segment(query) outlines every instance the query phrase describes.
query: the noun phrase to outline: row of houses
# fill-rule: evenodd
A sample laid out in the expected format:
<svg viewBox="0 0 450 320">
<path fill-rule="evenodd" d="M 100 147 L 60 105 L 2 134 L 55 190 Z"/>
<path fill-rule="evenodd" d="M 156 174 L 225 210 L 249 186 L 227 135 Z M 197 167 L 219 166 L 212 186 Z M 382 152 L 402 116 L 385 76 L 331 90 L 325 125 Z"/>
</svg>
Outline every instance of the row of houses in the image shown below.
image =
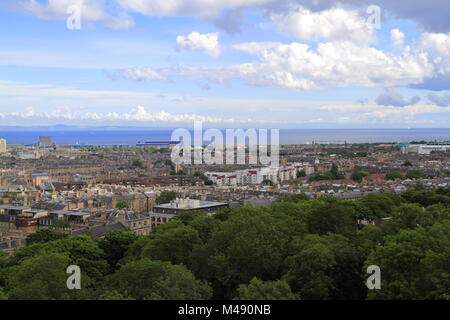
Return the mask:
<svg viewBox="0 0 450 320">
<path fill-rule="evenodd" d="M 231 172 L 204 172 L 205 176 L 215 184 L 220 186 L 233 185 L 260 184 L 266 181 L 270 181 L 275 184 L 295 179 L 299 171 L 304 171 L 306 175 L 314 174 L 314 167 L 309 164 L 301 163 L 292 163 L 277 167 L 267 167 L 238 170 Z"/>
<path fill-rule="evenodd" d="M 133 232 L 139 235 L 149 235 L 156 226 L 167 222 L 179 213 L 200 210 L 204 211 L 208 214 L 212 214 L 219 210 L 229 207 L 228 203 L 188 199 L 177 199 L 169 203 L 154 206 L 153 211 L 142 213 L 137 213 L 131 210 L 124 210 L 116 209 L 99 212 L 95 211 L 71 210 L 50 210 L 40 209 L 24 206 L 0 205 L 0 249 L 11 250 L 25 244 L 27 236 L 36 232 L 40 229 L 53 228 L 58 231 L 70 234 L 89 234 L 94 236 L 101 237 L 110 230 L 124 230 Z"/>
</svg>

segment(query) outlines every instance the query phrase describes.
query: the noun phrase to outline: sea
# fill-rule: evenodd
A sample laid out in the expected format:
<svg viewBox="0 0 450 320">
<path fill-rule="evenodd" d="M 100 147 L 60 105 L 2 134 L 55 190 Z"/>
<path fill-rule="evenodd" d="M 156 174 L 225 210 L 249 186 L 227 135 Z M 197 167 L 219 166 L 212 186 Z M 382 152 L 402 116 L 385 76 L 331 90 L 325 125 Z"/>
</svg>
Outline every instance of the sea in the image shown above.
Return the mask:
<svg viewBox="0 0 450 320">
<path fill-rule="evenodd" d="M 424 129 L 419 129 L 280 129 L 279 136 L 280 144 L 334 143 L 393 143 L 417 141 L 435 141 L 439 142 L 450 141 L 450 128 L 434 129 Z M 5 138 L 9 144 L 18 144 L 29 145 L 37 143 L 39 136 L 49 136 L 59 145 L 98 145 L 102 146 L 123 145 L 136 145 L 139 141 L 156 140 L 170 140 L 174 129 L 160 129 L 128 130 L 124 129 L 110 130 L 89 129 L 77 130 L 60 130 L 56 129 L 46 130 L 0 130 L 0 138 Z"/>
</svg>

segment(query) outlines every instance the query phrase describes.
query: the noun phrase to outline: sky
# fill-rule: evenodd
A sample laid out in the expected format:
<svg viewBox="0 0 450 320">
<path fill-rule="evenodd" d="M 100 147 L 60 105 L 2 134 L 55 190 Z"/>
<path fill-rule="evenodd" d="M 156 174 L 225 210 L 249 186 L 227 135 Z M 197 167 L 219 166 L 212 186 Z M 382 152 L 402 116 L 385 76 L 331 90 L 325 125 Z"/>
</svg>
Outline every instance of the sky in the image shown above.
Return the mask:
<svg viewBox="0 0 450 320">
<path fill-rule="evenodd" d="M 324 128 L 448 128 L 450 123 L 450 0 L 407 1 L 375 0 L 127 0 L 22 0 L 18 1 L 0 0 L 0 126 L 46 126 L 50 125 L 172 127 L 192 126 L 194 121 L 201 121 L 208 127 Z"/>
</svg>

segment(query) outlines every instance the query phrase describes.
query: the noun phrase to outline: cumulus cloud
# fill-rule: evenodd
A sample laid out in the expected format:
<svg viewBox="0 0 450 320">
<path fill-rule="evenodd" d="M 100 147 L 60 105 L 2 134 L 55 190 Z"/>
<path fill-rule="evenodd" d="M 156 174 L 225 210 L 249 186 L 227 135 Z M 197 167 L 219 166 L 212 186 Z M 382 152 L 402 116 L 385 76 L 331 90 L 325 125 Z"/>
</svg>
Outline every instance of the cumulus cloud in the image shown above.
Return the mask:
<svg viewBox="0 0 450 320">
<path fill-rule="evenodd" d="M 398 120 L 406 120 L 410 121 L 414 119 L 415 116 L 423 115 L 440 114 L 444 113 L 446 114 L 450 113 L 450 107 L 441 107 L 433 105 L 408 105 L 402 108 L 399 108 L 395 106 L 369 105 L 331 105 L 319 107 L 322 110 L 332 112 L 344 113 L 350 118 L 357 120 L 368 120 L 376 118 L 378 119 L 395 118 Z"/>
<path fill-rule="evenodd" d="M 164 16 L 177 15 L 201 17 L 205 17 L 218 16 L 223 9 L 244 9 L 248 8 L 260 10 L 264 10 L 270 13 L 277 12 L 288 11 L 299 4 L 313 12 L 318 12 L 332 9 L 336 4 L 337 0 L 293 0 L 287 1 L 271 0 L 171 0 L 116 0 L 121 7 L 127 10 L 133 11 L 152 16 Z M 396 17 L 415 21 L 428 31 L 433 32 L 450 32 L 450 6 L 443 5 L 442 0 L 413 1 L 409 1 L 407 5 L 402 1 L 382 0 L 340 0 L 339 3 L 363 11 L 370 5 L 376 5 L 382 8 L 382 12 L 386 12 Z"/>
<path fill-rule="evenodd" d="M 362 46 L 349 42 L 330 42 L 326 43 L 319 43 L 316 50 L 311 49 L 308 45 L 300 43 L 283 44 L 265 43 L 260 44 L 256 43 L 242 44 L 234 48 L 257 54 L 262 61 L 239 66 L 243 69 L 253 69 L 261 75 L 266 74 L 273 74 L 279 72 L 289 72 L 295 79 L 308 81 L 315 86 L 350 86 L 355 85 L 368 87 L 387 86 L 404 82 L 409 83 L 421 82 L 423 78 L 432 75 L 433 67 L 428 61 L 426 56 L 413 55 L 406 52 L 401 55 L 396 55 L 373 48 Z"/>
<path fill-rule="evenodd" d="M 419 54 L 426 55 L 429 60 L 435 65 L 436 69 L 436 75 L 441 74 L 445 74 L 450 73 L 450 34 L 436 33 L 423 33 L 418 41 L 414 44 L 414 50 Z"/>
<path fill-rule="evenodd" d="M 391 30 L 391 34 L 390 36 L 393 43 L 396 47 L 402 47 L 404 43 L 404 38 L 405 36 L 403 32 L 402 32 L 398 29 L 393 29 Z"/>
<path fill-rule="evenodd" d="M 444 4 L 442 0 L 412 1 L 408 1 L 407 4 L 403 1 L 381 0 L 342 0 L 338 1 L 343 5 L 364 9 L 364 10 L 370 5 L 376 5 L 380 7 L 383 13 L 387 13 L 396 18 L 412 20 L 418 23 L 424 29 L 431 32 L 450 32 L 450 21 L 448 18 L 450 15 L 450 6 Z M 299 2 L 304 6 L 312 10 L 317 11 L 328 9 L 336 4 L 337 0 L 303 0 L 295 1 L 292 2 Z"/>
<path fill-rule="evenodd" d="M 206 17 L 217 16 L 224 9 L 231 9 L 257 7 L 267 4 L 274 2 L 272 0 L 203 0 L 126 0 L 116 0 L 123 8 L 141 13 L 146 15 L 155 16 L 184 15 L 191 15 L 199 17 Z"/>
<path fill-rule="evenodd" d="M 450 90 L 450 73 L 446 74 L 437 74 L 431 77 L 424 79 L 424 81 L 418 84 L 413 84 L 409 85 L 410 88 L 417 89 L 424 89 L 428 90 L 437 91 Z"/>
<path fill-rule="evenodd" d="M 448 18 L 450 15 L 450 6 L 444 4 L 442 0 L 412 1 L 408 1 L 407 5 L 406 3 L 401 1 L 381 0 L 364 0 L 365 4 L 375 4 L 394 15 L 395 17 L 403 19 L 409 19 L 418 23 L 426 30 L 439 33 L 442 32 L 450 32 L 450 21 Z M 342 2 L 351 2 L 355 3 L 357 0 L 345 0 Z"/>
<path fill-rule="evenodd" d="M 406 50 L 399 55 L 385 52 L 371 47 L 358 45 L 352 42 L 335 42 L 319 43 L 316 49 L 302 43 L 294 42 L 290 44 L 285 44 L 274 42 L 250 42 L 232 46 L 234 50 L 245 51 L 258 57 L 257 61 L 229 66 L 214 67 L 178 66 L 161 69 L 160 72 L 165 78 L 178 77 L 218 83 L 226 83 L 235 79 L 243 81 L 250 85 L 268 87 L 280 87 L 303 90 L 316 89 L 326 86 L 345 87 L 343 86 L 384 87 L 389 87 L 398 85 L 420 83 L 426 78 L 432 76 L 435 69 L 434 64 L 430 62 L 426 54 L 415 54 Z M 148 78 L 152 78 L 151 72 Z"/>
<path fill-rule="evenodd" d="M 431 93 L 427 95 L 428 100 L 435 104 L 436 105 L 442 107 L 448 107 L 450 104 L 450 94 L 439 95 L 435 93 Z"/>
<path fill-rule="evenodd" d="M 135 68 L 127 69 L 123 71 L 123 75 L 126 79 L 135 81 L 152 80 L 168 81 L 168 79 L 158 71 L 153 68 L 147 67 L 143 67 L 145 68 Z"/>
<path fill-rule="evenodd" d="M 303 40 L 344 40 L 359 43 L 368 43 L 372 42 L 376 39 L 373 34 L 374 28 L 367 23 L 365 17 L 361 15 L 355 10 L 347 10 L 340 8 L 334 8 L 318 12 L 313 12 L 301 6 L 294 10 L 271 14 L 270 17 L 280 31 L 294 36 Z"/>
<path fill-rule="evenodd" d="M 82 23 L 89 22 L 98 22 L 102 23 L 108 27 L 114 29 L 127 29 L 134 26 L 134 21 L 125 11 L 120 11 L 116 16 L 106 13 L 103 0 L 47 0 L 47 2 L 43 4 L 35 0 L 18 1 L 17 7 L 30 14 L 42 19 L 67 19 L 71 13 L 68 13 L 68 9 L 73 6 L 79 7 Z"/>
<path fill-rule="evenodd" d="M 383 93 L 377 97 L 376 102 L 377 104 L 385 106 L 389 106 L 402 107 L 409 105 L 413 105 L 419 102 L 421 99 L 419 96 L 415 96 L 409 99 L 409 100 L 404 98 L 395 88 L 387 88 L 384 93 Z"/>
<path fill-rule="evenodd" d="M 9 119 L 34 120 L 49 120 L 72 121 L 80 121 L 78 120 L 89 121 L 118 122 L 122 124 L 125 122 L 141 122 L 145 123 L 150 122 L 179 123 L 181 122 L 186 123 L 197 121 L 212 123 L 244 123 L 252 120 L 251 119 L 245 120 L 240 119 L 236 120 L 231 118 L 227 119 L 216 117 L 194 114 L 175 114 L 163 111 L 153 113 L 146 110 L 143 106 L 139 106 L 127 112 L 109 112 L 105 113 L 93 112 L 85 112 L 77 111 L 67 107 L 56 108 L 50 112 L 37 112 L 34 107 L 30 106 L 23 111 L 19 111 L 3 114 L 3 118 Z"/>
<path fill-rule="evenodd" d="M 201 34 L 197 32 L 193 32 L 188 35 L 184 36 L 183 35 L 177 36 L 176 41 L 176 45 L 177 50 L 203 51 L 214 57 L 218 57 L 221 53 L 221 49 L 218 38 L 219 34 L 217 33 L 213 33 Z"/>
<path fill-rule="evenodd" d="M 303 43 L 295 42 L 288 44 L 276 42 L 251 42 L 232 45 L 231 49 L 246 52 L 255 56 L 256 60 L 246 63 L 220 67 L 178 66 L 165 68 L 158 71 L 163 78 L 179 77 L 184 78 L 191 78 L 197 81 L 220 83 L 227 83 L 232 80 L 240 80 L 249 85 L 269 87 L 280 87 L 304 90 L 314 89 L 330 86 L 340 87 L 349 86 L 378 87 L 413 86 L 422 86 L 426 89 L 429 82 L 434 79 L 445 79 L 449 77 L 450 71 L 450 34 L 439 34 L 425 33 L 410 46 L 402 47 L 401 53 L 393 53 L 384 51 L 365 44 L 359 44 L 352 41 L 335 41 L 318 43 L 315 48 Z M 199 34 L 194 36 L 181 36 L 178 40 L 180 47 L 192 50 L 205 50 L 217 55 L 220 47 L 213 37 L 206 38 Z M 401 31 L 392 31 L 393 39 L 399 44 L 403 37 Z M 153 73 L 142 70 L 145 76 L 151 79 L 159 79 Z M 446 89 L 446 86 L 440 83 L 440 89 Z M 404 101 L 400 100 L 398 104 L 402 105 Z"/>
<path fill-rule="evenodd" d="M 219 17 L 213 17 L 212 21 L 214 25 L 227 32 L 228 34 L 233 35 L 242 31 L 242 26 L 244 23 L 244 18 L 242 12 L 242 10 L 238 9 L 233 9 L 229 10 L 225 10 Z"/>
<path fill-rule="evenodd" d="M 233 11 L 250 9 L 254 11 L 261 11 L 270 14 L 290 11 L 300 4 L 314 14 L 320 12 L 332 10 L 337 3 L 343 5 L 347 8 L 358 9 L 362 12 L 370 5 L 378 5 L 385 12 L 394 17 L 415 21 L 428 31 L 433 32 L 450 32 L 450 7 L 442 4 L 443 0 L 411 1 L 406 5 L 402 1 L 382 0 L 335 0 L 291 0 L 287 1 L 271 0 L 148 0 L 120 0 L 108 1 L 108 8 L 113 7 L 116 15 L 108 14 L 102 4 L 107 1 L 97 0 L 47 0 L 48 4 L 42 5 L 36 0 L 20 0 L 21 8 L 39 17 L 48 18 L 49 14 L 54 15 L 55 11 L 63 12 L 55 9 L 62 8 L 58 3 L 64 4 L 69 3 L 82 3 L 90 10 L 89 14 L 96 18 L 91 21 L 101 21 L 113 27 L 129 27 L 133 25 L 133 21 L 127 13 L 135 12 L 150 16 L 191 16 L 208 20 L 216 23 L 224 11 L 229 10 Z M 225 30 L 238 30 L 243 21 L 239 19 L 232 21 L 221 21 Z M 121 15 L 123 19 L 115 19 Z"/>
</svg>

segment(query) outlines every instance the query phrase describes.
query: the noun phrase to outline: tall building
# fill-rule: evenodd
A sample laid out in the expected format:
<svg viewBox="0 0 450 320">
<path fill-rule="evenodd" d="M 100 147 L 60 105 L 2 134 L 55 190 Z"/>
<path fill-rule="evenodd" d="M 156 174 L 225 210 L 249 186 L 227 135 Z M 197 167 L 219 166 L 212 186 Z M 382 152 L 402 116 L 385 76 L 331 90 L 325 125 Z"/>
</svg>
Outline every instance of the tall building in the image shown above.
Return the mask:
<svg viewBox="0 0 450 320">
<path fill-rule="evenodd" d="M 41 148 L 48 148 L 55 147 L 55 142 L 50 138 L 52 137 L 46 136 L 41 136 L 39 137 L 38 146 Z"/>
<path fill-rule="evenodd" d="M 0 139 L 0 153 L 6 153 L 7 149 L 7 143 L 6 139 Z"/>
</svg>

